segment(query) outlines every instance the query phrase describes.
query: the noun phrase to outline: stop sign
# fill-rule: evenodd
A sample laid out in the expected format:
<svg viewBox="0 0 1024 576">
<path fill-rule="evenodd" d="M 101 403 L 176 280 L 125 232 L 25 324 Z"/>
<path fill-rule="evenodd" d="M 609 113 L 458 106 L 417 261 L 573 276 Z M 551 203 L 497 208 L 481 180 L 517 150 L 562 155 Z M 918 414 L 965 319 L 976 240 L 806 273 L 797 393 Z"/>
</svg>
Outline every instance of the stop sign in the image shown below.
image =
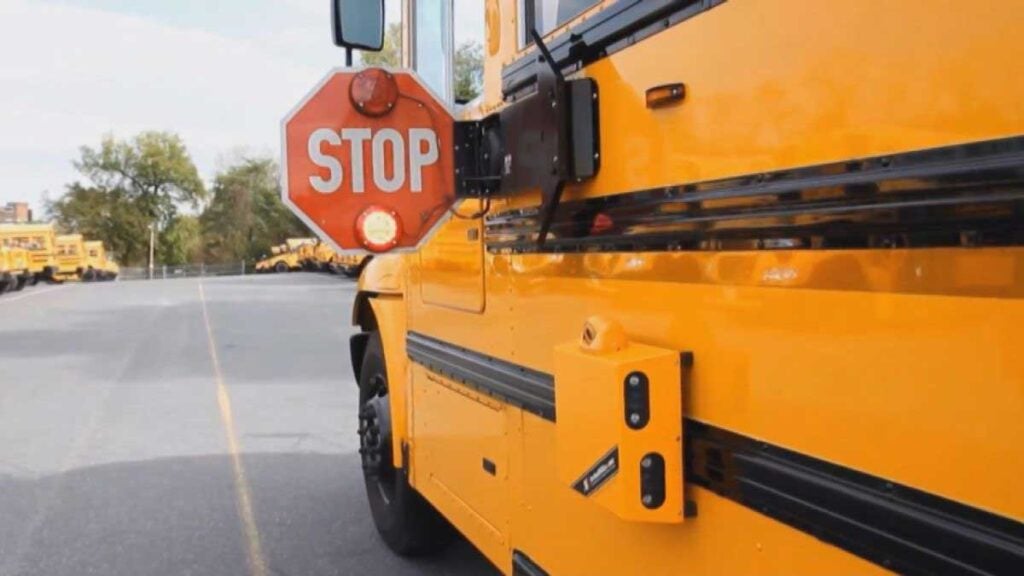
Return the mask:
<svg viewBox="0 0 1024 576">
<path fill-rule="evenodd" d="M 391 72 L 378 69 L 357 70 L 339 69 L 329 74 L 283 121 L 282 197 L 286 205 L 325 241 L 342 251 L 383 251 L 416 247 L 444 217 L 454 201 L 453 118 L 444 104 L 411 72 Z"/>
</svg>

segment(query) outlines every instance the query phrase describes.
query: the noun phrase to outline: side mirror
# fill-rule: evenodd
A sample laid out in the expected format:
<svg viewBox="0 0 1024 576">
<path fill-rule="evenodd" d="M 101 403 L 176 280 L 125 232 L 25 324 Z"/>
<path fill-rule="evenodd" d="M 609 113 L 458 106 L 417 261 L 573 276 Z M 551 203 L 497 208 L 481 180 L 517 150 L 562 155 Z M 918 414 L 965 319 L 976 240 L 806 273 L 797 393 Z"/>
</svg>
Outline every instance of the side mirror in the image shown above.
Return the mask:
<svg viewBox="0 0 1024 576">
<path fill-rule="evenodd" d="M 332 16 L 334 41 L 335 45 L 349 49 L 358 49 L 376 52 L 382 50 L 384 42 L 384 25 L 385 19 L 384 0 L 332 0 Z"/>
</svg>

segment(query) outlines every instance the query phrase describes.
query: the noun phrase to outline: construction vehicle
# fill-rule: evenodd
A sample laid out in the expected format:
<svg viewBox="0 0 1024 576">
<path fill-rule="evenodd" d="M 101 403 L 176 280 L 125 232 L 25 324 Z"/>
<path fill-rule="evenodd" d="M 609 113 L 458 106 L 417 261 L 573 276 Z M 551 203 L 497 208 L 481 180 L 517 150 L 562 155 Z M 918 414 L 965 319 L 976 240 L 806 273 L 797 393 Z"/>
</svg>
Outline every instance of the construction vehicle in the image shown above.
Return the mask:
<svg viewBox="0 0 1024 576">
<path fill-rule="evenodd" d="M 66 235 L 57 235 L 55 242 L 57 269 L 56 278 L 61 281 L 74 280 L 82 280 L 86 265 L 84 239 L 81 234 L 70 234 Z"/>
<path fill-rule="evenodd" d="M 116 279 L 120 271 L 119 266 L 116 261 L 108 256 L 103 242 L 99 241 L 84 241 L 84 248 L 86 256 L 85 263 L 85 269 L 82 276 L 83 281 L 111 281 Z"/>
<path fill-rule="evenodd" d="M 455 212 L 418 251 L 374 258 L 361 275 L 352 319 L 362 329 L 350 346 L 359 388 L 361 456 L 370 511 L 383 540 L 400 555 L 430 554 L 450 540 L 453 526 L 506 574 L 1019 574 L 1024 566 L 1024 449 L 1024 74 L 1024 4 L 1008 0 L 977 3 L 862 0 L 537 1 L 489 0 L 486 5 L 484 96 L 456 111 Z M 451 93 L 452 2 L 405 1 L 404 60 L 441 96 Z M 347 2 L 333 23 L 383 21 L 380 2 Z"/>
<path fill-rule="evenodd" d="M 0 245 L 0 295 L 6 292 L 21 291 L 32 277 L 29 269 L 29 258 L 28 251 L 23 248 L 9 245 L 5 243 Z"/>
<path fill-rule="evenodd" d="M 40 281 L 55 281 L 57 266 L 55 252 L 55 243 L 56 233 L 53 224 L 0 224 L 0 241 L 13 246 L 19 246 L 29 251 L 29 270 L 32 275 L 28 282 L 31 286 Z"/>
</svg>

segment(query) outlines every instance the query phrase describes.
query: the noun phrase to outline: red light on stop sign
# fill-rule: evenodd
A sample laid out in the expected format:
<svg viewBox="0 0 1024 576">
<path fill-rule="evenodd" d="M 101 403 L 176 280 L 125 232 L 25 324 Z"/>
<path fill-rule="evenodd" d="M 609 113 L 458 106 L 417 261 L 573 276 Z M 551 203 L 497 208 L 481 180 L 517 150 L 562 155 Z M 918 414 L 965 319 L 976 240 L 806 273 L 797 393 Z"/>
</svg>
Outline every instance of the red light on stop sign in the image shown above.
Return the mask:
<svg viewBox="0 0 1024 576">
<path fill-rule="evenodd" d="M 349 94 L 353 104 L 360 113 L 373 117 L 378 117 L 388 114 L 394 107 L 397 101 L 399 92 L 393 76 L 388 72 L 379 68 L 371 68 L 360 72 L 353 79 L 350 87 Z"/>
<path fill-rule="evenodd" d="M 376 251 L 414 249 L 435 229 L 454 202 L 454 121 L 448 109 L 410 72 L 392 72 L 374 69 L 361 71 L 339 70 L 332 73 L 301 102 L 283 123 L 282 200 L 322 239 L 340 251 Z M 381 214 L 392 214 L 395 226 L 386 223 Z M 390 228 L 397 233 L 394 239 L 386 234 Z"/>
</svg>

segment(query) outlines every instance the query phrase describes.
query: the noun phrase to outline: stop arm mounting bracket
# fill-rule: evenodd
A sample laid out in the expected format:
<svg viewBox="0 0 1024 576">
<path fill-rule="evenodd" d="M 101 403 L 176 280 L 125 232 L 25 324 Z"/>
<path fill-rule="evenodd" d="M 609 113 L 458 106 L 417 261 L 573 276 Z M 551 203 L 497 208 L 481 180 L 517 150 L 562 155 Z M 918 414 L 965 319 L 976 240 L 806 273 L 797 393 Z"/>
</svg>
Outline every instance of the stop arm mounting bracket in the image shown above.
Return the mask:
<svg viewBox="0 0 1024 576">
<path fill-rule="evenodd" d="M 566 183 L 582 182 L 596 175 L 600 164 L 598 94 L 596 82 L 588 78 L 566 80 L 539 34 L 534 30 L 532 34 L 539 53 L 534 65 L 534 80 L 524 95 L 513 98 L 502 110 L 477 121 L 457 122 L 455 128 L 455 177 L 457 198 L 484 198 L 505 197 L 537 189 L 541 190 L 540 226 L 537 243 L 543 245 Z"/>
</svg>

